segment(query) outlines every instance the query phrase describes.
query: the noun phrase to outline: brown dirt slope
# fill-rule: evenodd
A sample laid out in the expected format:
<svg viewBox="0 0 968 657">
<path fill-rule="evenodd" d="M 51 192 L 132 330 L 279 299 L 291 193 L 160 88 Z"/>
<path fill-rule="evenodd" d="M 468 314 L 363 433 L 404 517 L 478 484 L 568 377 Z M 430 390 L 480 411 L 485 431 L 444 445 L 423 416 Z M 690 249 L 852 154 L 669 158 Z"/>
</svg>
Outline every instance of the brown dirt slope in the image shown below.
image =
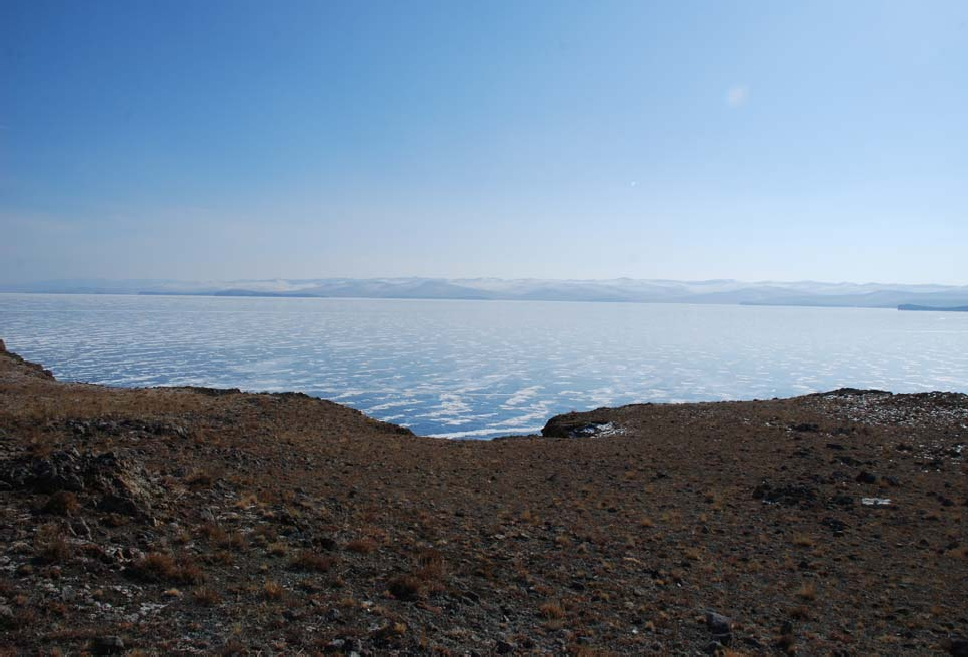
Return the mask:
<svg viewBox="0 0 968 657">
<path fill-rule="evenodd" d="M 953 394 L 897 395 L 849 390 L 784 400 L 672 405 L 636 405 L 553 417 L 542 436 L 467 443 L 427 439 L 338 405 L 297 394 L 256 394 L 200 389 L 117 389 L 57 382 L 7 351 L 0 354 L 0 653 L 79 652 L 156 654 L 223 653 L 491 654 L 496 653 L 655 654 L 900 654 L 968 651 L 968 554 L 965 444 L 968 440 L 968 397 Z M 863 498 L 890 499 L 887 505 L 864 505 Z"/>
</svg>

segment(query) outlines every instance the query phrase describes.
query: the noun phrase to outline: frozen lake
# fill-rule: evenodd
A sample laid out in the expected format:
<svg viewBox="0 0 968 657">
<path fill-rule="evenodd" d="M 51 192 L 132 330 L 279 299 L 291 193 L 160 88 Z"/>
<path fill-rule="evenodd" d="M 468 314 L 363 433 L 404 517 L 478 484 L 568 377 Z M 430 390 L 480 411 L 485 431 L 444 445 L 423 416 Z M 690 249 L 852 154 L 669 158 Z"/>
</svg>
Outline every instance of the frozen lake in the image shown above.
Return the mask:
<svg viewBox="0 0 968 657">
<path fill-rule="evenodd" d="M 374 417 L 402 424 L 421 434 L 461 439 L 537 432 L 554 413 L 635 402 L 746 399 L 794 395 L 846 386 L 906 392 L 937 390 L 968 392 L 968 313 L 912 312 L 876 309 L 569 302 L 192 297 L 0 294 L 0 334 L 10 349 L 51 369 L 59 379 L 125 386 L 192 385 L 262 391 L 300 391 L 355 407 Z"/>
</svg>

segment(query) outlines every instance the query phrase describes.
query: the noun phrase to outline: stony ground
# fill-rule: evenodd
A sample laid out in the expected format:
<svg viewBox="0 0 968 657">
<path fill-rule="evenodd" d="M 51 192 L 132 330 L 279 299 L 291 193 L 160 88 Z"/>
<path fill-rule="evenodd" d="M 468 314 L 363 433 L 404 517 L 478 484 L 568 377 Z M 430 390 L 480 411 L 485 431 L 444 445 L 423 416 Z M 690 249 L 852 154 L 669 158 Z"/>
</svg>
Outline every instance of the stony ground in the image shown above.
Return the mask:
<svg viewBox="0 0 968 657">
<path fill-rule="evenodd" d="M 3 351 L 0 355 L 0 653 L 271 654 L 319 653 L 412 654 L 572 653 L 577 654 L 968 654 L 968 493 L 964 446 L 968 441 L 968 396 L 951 394 L 901 395 L 847 390 L 786 400 L 674 405 L 638 405 L 553 417 L 542 436 L 469 443 L 428 440 L 335 404 L 295 394 L 270 395 L 183 388 L 125 390 L 56 382 L 41 369 Z"/>
</svg>

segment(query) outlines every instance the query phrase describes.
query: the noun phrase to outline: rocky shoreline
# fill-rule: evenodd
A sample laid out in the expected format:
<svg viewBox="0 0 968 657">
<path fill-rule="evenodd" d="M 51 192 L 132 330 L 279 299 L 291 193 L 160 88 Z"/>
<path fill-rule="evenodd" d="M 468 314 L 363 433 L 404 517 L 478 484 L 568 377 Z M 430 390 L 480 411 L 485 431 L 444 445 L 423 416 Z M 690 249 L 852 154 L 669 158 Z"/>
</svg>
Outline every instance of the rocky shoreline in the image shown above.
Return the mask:
<svg viewBox="0 0 968 657">
<path fill-rule="evenodd" d="M 477 442 L 429 440 L 333 403 L 297 394 L 255 394 L 194 388 L 118 389 L 56 382 L 49 372 L 5 350 L 0 341 L 0 654 L 491 654 L 968 654 L 968 465 L 968 396 L 949 393 L 906 395 L 848 389 L 782 400 L 664 405 L 643 404 L 562 415 L 549 420 L 541 436 Z"/>
</svg>

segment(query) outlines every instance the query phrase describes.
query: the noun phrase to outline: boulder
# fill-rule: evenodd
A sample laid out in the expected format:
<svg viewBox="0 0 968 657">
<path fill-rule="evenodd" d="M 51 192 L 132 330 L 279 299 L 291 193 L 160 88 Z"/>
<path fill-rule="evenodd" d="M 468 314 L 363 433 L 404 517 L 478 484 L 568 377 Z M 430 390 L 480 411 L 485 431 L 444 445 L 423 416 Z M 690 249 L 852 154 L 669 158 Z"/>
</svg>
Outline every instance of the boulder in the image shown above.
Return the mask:
<svg viewBox="0 0 968 657">
<path fill-rule="evenodd" d="M 968 638 L 957 636 L 950 638 L 947 642 L 947 651 L 954 657 L 968 657 Z"/>
<path fill-rule="evenodd" d="M 542 437 L 578 438 L 617 434 L 622 432 L 604 413 L 594 411 L 590 413 L 569 413 L 555 416 L 549 419 L 541 431 Z"/>
<path fill-rule="evenodd" d="M 810 433 L 815 433 L 820 431 L 820 427 L 817 423 L 801 422 L 802 423 L 792 424 L 790 427 L 791 430 L 795 432 Z"/>
<path fill-rule="evenodd" d="M 707 611 L 706 616 L 706 624 L 714 641 L 724 646 L 728 646 L 731 642 L 732 637 L 731 628 L 731 620 L 727 617 L 714 611 Z"/>
<path fill-rule="evenodd" d="M 768 504 L 776 504 L 786 506 L 798 506 L 802 508 L 808 508 L 814 505 L 818 496 L 818 491 L 816 487 L 805 483 L 788 484 L 776 486 L 767 481 L 763 481 L 754 488 L 752 495 L 753 499 L 758 499 Z"/>
<path fill-rule="evenodd" d="M 93 639 L 91 643 L 91 651 L 95 654 L 100 655 L 119 654 L 125 652 L 125 645 L 123 640 L 118 636 L 101 636 Z"/>
</svg>

